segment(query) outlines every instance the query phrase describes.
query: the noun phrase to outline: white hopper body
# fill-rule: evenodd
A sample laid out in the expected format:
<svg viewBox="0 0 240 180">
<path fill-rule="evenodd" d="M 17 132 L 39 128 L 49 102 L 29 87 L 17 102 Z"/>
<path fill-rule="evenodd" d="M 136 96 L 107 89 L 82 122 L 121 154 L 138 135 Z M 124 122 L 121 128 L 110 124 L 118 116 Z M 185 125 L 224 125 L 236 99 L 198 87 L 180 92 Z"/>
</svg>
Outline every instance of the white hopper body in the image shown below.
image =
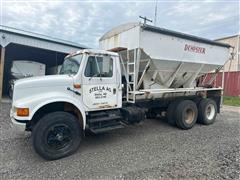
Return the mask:
<svg viewBox="0 0 240 180">
<path fill-rule="evenodd" d="M 130 23 L 115 28 L 104 35 L 100 40 L 100 48 L 105 50 L 121 48 L 127 50 L 119 52 L 127 69 L 127 62 L 134 62 L 135 84 L 135 90 L 144 89 L 155 89 L 178 88 L 189 88 L 197 86 L 195 82 L 196 78 L 206 73 L 222 67 L 229 57 L 229 45 L 219 43 L 209 40 L 164 29 L 159 28 L 152 26 L 135 23 Z M 147 63 L 150 58 L 149 66 L 146 70 Z M 141 80 L 141 85 L 137 83 Z M 132 69 L 130 65 L 128 69 Z"/>
</svg>

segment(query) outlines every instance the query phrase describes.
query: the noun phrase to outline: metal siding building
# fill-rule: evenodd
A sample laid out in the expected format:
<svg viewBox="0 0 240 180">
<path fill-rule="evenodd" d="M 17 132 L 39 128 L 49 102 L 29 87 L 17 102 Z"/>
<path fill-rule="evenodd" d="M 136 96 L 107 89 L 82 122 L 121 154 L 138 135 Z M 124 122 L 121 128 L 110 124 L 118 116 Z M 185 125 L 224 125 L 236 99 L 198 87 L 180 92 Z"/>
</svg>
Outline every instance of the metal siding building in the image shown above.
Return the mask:
<svg viewBox="0 0 240 180">
<path fill-rule="evenodd" d="M 233 48 L 234 46 L 233 53 L 233 58 L 227 62 L 226 63 L 224 67 L 224 70 L 225 72 L 230 71 L 230 72 L 235 71 L 240 71 L 240 35 L 233 35 L 235 36 L 231 36 L 225 37 L 215 40 L 217 42 L 226 43 L 232 46 Z"/>
<path fill-rule="evenodd" d="M 0 62 L 0 100 L 2 95 L 6 96 L 8 91 L 8 87 L 9 75 L 12 63 L 15 60 L 29 60 L 38 62 L 46 64 L 47 68 L 62 64 L 65 56 L 70 53 L 78 50 L 87 48 L 86 46 L 68 41 L 63 40 L 27 31 L 17 29 L 5 26 L 0 26 L 0 41 L 1 49 L 0 53 L 1 57 Z"/>
<path fill-rule="evenodd" d="M 215 87 L 222 87 L 224 88 L 223 95 L 226 96 L 233 96 L 240 97 L 240 72 L 238 71 L 235 71 L 231 72 L 224 72 L 224 81 L 223 83 L 222 78 L 223 72 L 219 72 L 216 77 L 212 85 Z M 206 84 L 203 82 L 207 82 L 211 79 L 212 75 L 211 72 L 200 78 L 201 83 L 204 84 Z"/>
<path fill-rule="evenodd" d="M 226 43 L 232 46 L 233 48 L 232 54 L 232 58 L 227 61 L 224 66 L 224 84 L 222 84 L 222 76 L 223 72 L 219 72 L 216 77 L 215 81 L 213 82 L 213 86 L 215 87 L 219 87 L 224 85 L 224 96 L 240 96 L 240 35 L 233 35 L 235 36 L 231 36 L 225 37 L 215 40 L 217 42 Z M 206 75 L 201 79 L 201 80 L 204 85 L 203 81 L 207 82 L 211 77 L 211 73 L 210 73 Z"/>
</svg>

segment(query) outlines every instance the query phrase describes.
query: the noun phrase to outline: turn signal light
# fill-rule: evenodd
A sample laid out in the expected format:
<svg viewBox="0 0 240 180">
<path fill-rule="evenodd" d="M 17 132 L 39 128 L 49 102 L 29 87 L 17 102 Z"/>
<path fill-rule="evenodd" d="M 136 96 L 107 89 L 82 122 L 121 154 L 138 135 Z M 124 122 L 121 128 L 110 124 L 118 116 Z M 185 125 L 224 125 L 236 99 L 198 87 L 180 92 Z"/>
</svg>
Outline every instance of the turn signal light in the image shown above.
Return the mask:
<svg viewBox="0 0 240 180">
<path fill-rule="evenodd" d="M 79 89 L 81 88 L 81 84 L 74 84 L 74 88 Z"/>
<path fill-rule="evenodd" d="M 17 108 L 17 112 L 16 110 L 17 113 L 17 116 L 29 116 L 29 108 Z"/>
</svg>

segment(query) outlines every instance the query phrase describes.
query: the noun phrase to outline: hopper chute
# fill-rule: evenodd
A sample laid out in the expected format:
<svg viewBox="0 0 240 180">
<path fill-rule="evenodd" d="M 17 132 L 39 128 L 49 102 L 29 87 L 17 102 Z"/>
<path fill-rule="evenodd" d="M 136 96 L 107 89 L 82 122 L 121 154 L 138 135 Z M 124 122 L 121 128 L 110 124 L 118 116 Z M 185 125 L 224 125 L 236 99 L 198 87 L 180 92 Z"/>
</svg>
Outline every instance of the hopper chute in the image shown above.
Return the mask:
<svg viewBox="0 0 240 180">
<path fill-rule="evenodd" d="M 153 89 L 176 88 L 187 88 L 196 87 L 196 79 L 202 75 L 219 68 L 223 65 L 198 63 L 194 62 L 174 61 L 159 59 L 155 59 L 148 55 L 144 50 L 139 48 L 140 49 L 127 50 L 119 52 L 121 59 L 122 57 L 123 64 L 122 68 L 124 68 L 123 72 L 128 70 L 130 74 L 133 73 L 135 74 L 130 75 L 129 81 L 135 80 L 135 90 L 146 89 Z"/>
</svg>

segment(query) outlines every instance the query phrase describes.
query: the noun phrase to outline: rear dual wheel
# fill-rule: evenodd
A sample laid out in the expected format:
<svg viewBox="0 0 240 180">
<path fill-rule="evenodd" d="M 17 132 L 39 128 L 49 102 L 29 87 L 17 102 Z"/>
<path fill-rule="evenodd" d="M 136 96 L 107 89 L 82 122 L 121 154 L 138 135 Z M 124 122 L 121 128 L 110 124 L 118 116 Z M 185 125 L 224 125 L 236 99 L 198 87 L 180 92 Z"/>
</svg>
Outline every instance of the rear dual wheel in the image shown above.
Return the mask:
<svg viewBox="0 0 240 180">
<path fill-rule="evenodd" d="M 168 120 L 169 124 L 174 125 L 172 126 L 178 125 L 176 126 L 182 129 L 189 129 L 193 127 L 197 120 L 200 123 L 207 125 L 211 124 L 215 121 L 217 113 L 217 106 L 215 101 L 210 99 L 202 99 L 198 105 L 198 108 L 196 105 L 193 101 L 189 100 L 177 100 L 171 103 L 168 108 L 167 113 Z"/>
<path fill-rule="evenodd" d="M 169 124 L 174 125 L 178 125 L 176 126 L 182 129 L 189 129 L 193 127 L 197 120 L 198 114 L 198 110 L 196 105 L 193 101 L 189 100 L 178 100 L 173 102 L 169 105 L 167 112 L 167 115 Z"/>
<path fill-rule="evenodd" d="M 178 100 L 174 101 L 171 103 L 170 104 L 168 107 L 167 112 L 167 119 L 169 124 L 173 126 L 176 126 L 175 112 L 178 104 L 182 101 L 181 100 Z"/>
<path fill-rule="evenodd" d="M 202 99 L 199 104 L 198 108 L 199 114 L 198 118 L 198 122 L 205 125 L 213 124 L 216 118 L 217 112 L 217 106 L 215 101 L 211 99 Z"/>
<path fill-rule="evenodd" d="M 196 105 L 193 101 L 189 100 L 184 100 L 179 103 L 178 103 L 177 107 L 175 111 L 175 118 L 177 127 L 178 127 L 185 130 L 188 129 L 192 128 L 195 124 L 197 120 L 198 114 L 198 110 Z"/>
</svg>

